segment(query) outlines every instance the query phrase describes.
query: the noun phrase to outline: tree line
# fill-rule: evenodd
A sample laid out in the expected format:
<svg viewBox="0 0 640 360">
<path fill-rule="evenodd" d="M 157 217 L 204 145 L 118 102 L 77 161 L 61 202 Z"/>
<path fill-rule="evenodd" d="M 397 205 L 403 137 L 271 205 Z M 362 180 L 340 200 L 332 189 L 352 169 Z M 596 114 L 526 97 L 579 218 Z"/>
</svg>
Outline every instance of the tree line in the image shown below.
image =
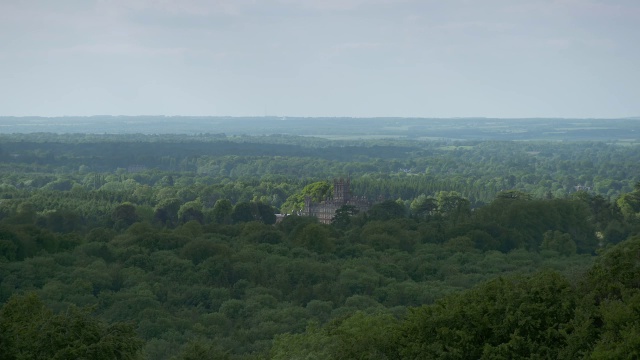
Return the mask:
<svg viewBox="0 0 640 360">
<path fill-rule="evenodd" d="M 21 162 L 3 142 L 3 153 L 14 160 L 0 164 L 9 171 L 0 173 L 0 352 L 3 358 L 133 358 L 168 359 L 211 358 L 246 359 L 313 357 L 320 358 L 378 358 L 613 357 L 633 355 L 635 333 L 636 269 L 640 211 L 640 188 L 621 176 L 615 197 L 587 181 L 590 191 L 564 191 L 565 185 L 583 177 L 579 158 L 592 157 L 596 170 L 608 168 L 606 156 L 595 151 L 583 155 L 571 153 L 585 144 L 552 144 L 544 151 L 536 144 L 478 143 L 452 148 L 427 143 L 435 155 L 422 159 L 428 150 L 418 150 L 410 158 L 362 160 L 367 172 L 351 172 L 353 194 L 367 196 L 376 203 L 365 212 L 346 205 L 337 211 L 330 226 L 294 213 L 306 195 L 320 201 L 331 193 L 331 178 L 353 162 L 320 170 L 322 177 L 279 174 L 279 167 L 265 168 L 265 175 L 220 176 L 188 171 L 153 169 L 131 172 L 118 166 L 102 172 L 76 166 L 81 154 L 67 153 L 70 164 Z M 589 144 L 624 156 L 615 161 L 622 164 L 633 161 L 633 150 Z M 304 156 L 268 160 L 275 164 L 303 164 Z M 513 153 L 513 163 L 504 163 L 497 150 Z M 237 156 L 229 170 L 252 160 Z M 506 166 L 515 170 L 483 182 L 492 174 L 503 172 Z M 531 175 L 505 175 L 532 168 Z M 292 214 L 276 223 L 276 212 Z M 432 167 L 419 174 L 415 169 L 427 163 Z M 457 158 L 470 168 L 448 163 Z M 295 143 L 299 139 L 284 137 L 276 140 Z M 30 341 L 37 332 L 43 334 L 40 341 Z M 405 166 L 393 172 L 375 171 Z M 327 145 L 321 140 L 309 149 Z M 541 176 L 553 166 L 558 170 Z"/>
</svg>

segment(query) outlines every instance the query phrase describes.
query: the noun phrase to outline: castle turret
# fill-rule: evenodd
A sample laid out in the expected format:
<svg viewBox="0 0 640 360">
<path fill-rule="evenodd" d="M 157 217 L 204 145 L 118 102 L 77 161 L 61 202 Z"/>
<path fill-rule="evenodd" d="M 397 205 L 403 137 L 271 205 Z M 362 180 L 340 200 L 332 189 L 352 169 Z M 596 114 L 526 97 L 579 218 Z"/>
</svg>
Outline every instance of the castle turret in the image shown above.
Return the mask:
<svg viewBox="0 0 640 360">
<path fill-rule="evenodd" d="M 334 179 L 334 190 L 333 201 L 338 202 L 345 203 L 349 201 L 350 197 L 350 180 L 348 177 L 345 181 L 344 177 L 339 179 Z"/>
</svg>

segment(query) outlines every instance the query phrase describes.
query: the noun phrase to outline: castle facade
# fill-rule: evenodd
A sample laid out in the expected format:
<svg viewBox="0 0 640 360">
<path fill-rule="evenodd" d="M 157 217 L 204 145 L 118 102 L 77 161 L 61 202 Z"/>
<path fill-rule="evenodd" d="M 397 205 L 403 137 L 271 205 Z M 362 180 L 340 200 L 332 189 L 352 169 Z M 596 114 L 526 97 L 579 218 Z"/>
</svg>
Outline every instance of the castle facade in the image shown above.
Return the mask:
<svg viewBox="0 0 640 360">
<path fill-rule="evenodd" d="M 350 178 L 345 179 L 341 178 L 339 179 L 334 179 L 333 192 L 333 197 L 329 198 L 319 203 L 312 202 L 310 197 L 306 198 L 303 210 L 301 212 L 301 216 L 309 216 L 316 217 L 322 223 L 327 224 L 331 223 L 336 211 L 344 205 L 351 205 L 361 212 L 366 211 L 371 207 L 371 202 L 364 197 L 352 197 L 350 191 Z"/>
</svg>

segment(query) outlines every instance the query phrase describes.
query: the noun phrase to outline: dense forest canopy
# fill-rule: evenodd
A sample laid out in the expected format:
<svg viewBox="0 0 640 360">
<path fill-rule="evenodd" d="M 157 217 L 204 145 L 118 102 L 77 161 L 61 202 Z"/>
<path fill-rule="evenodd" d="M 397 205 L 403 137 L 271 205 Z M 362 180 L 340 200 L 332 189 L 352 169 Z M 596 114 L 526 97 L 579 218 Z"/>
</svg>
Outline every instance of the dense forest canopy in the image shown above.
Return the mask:
<svg viewBox="0 0 640 360">
<path fill-rule="evenodd" d="M 395 359 L 400 358 L 616 358 L 637 356 L 640 243 L 640 150 L 633 141 L 489 141 L 417 140 L 408 138 L 344 139 L 282 135 L 247 136 L 224 131 L 228 134 L 101 134 L 29 133 L 0 135 L 0 354 L 2 358 L 240 359 L 343 358 Z M 329 225 L 296 213 L 307 196 L 319 202 L 331 194 L 333 178 L 349 177 L 352 194 L 369 198 L 374 203 L 366 212 L 343 206 Z M 382 125 L 397 119 L 377 119 Z"/>
</svg>

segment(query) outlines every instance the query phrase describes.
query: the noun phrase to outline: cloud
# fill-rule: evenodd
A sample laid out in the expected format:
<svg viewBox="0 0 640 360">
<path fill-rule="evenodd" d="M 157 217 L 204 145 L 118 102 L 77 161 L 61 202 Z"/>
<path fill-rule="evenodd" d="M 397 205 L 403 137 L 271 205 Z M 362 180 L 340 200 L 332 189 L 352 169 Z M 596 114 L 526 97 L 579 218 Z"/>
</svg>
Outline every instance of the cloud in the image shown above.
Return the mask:
<svg viewBox="0 0 640 360">
<path fill-rule="evenodd" d="M 584 16 L 593 17 L 601 19 L 622 18 L 630 19 L 633 18 L 637 20 L 640 15 L 640 3 L 635 0 L 619 0 L 613 1 L 591 0 L 531 0 L 524 2 L 513 2 L 500 8 L 512 14 L 529 14 L 530 16 L 553 15 L 560 15 L 564 16 L 568 15 L 584 17 Z"/>
<path fill-rule="evenodd" d="M 381 43 L 369 42 L 349 42 L 345 43 L 342 43 L 335 46 L 336 49 L 343 50 L 365 50 L 376 49 L 381 47 Z"/>
<path fill-rule="evenodd" d="M 186 14 L 194 16 L 205 16 L 215 14 L 225 14 L 227 15 L 240 14 L 245 7 L 255 4 L 255 1 L 247 0 L 214 0 L 210 1 L 202 0 L 98 0 L 98 6 L 104 8 L 109 8 L 122 11 L 146 12 L 150 11 L 155 12 L 175 14 Z"/>
<path fill-rule="evenodd" d="M 0 73 L 5 89 L 24 87 L 24 95 L 40 88 L 43 97 L 64 88 L 77 91 L 72 84 L 89 84 L 94 81 L 106 91 L 119 92 L 123 82 L 134 88 L 139 84 L 166 83 L 166 89 L 189 89 L 211 97 L 228 96 L 228 113 L 242 111 L 247 103 L 264 101 L 265 90 L 277 86 L 285 109 L 298 101 L 312 113 L 318 98 L 339 88 L 346 96 L 326 100 L 326 108 L 340 106 L 337 100 L 352 103 L 366 103 L 374 84 L 391 84 L 395 92 L 377 94 L 391 99 L 386 111 L 382 100 L 375 104 L 380 112 L 393 112 L 397 101 L 418 112 L 425 93 L 439 94 L 443 86 L 447 87 L 441 102 L 452 106 L 448 113 L 454 115 L 464 95 L 460 89 L 475 94 L 492 87 L 530 94 L 544 100 L 562 98 L 563 94 L 543 83 L 545 79 L 565 79 L 565 90 L 577 93 L 590 88 L 587 84 L 600 83 L 614 95 L 638 93 L 639 30 L 640 0 L 248 0 L 0 0 Z M 6 89 L 6 96 L 29 112 L 28 102 Z M 122 101 L 132 111 L 147 111 L 140 104 Z M 19 79 L 31 73 L 32 83 Z M 76 101 L 59 105 L 74 108 Z"/>
<path fill-rule="evenodd" d="M 133 44 L 121 43 L 100 43 L 98 44 L 92 44 L 80 45 L 64 48 L 55 49 L 49 53 L 55 56 L 55 54 L 74 55 L 84 54 L 101 55 L 121 55 L 144 56 L 184 56 L 190 49 L 182 47 L 157 47 L 157 48 L 141 46 Z"/>
<path fill-rule="evenodd" d="M 325 12 L 346 11 L 359 10 L 377 7 L 382 5 L 394 7 L 402 6 L 405 4 L 415 2 L 415 0 L 274 0 L 281 4 L 293 6 L 300 8 Z"/>
<path fill-rule="evenodd" d="M 477 34 L 478 32 L 483 33 L 503 33 L 513 31 L 516 26 L 514 23 L 508 22 L 499 22 L 477 20 L 473 21 L 454 21 L 436 25 L 434 29 L 450 32 L 465 33 L 473 33 Z"/>
<path fill-rule="evenodd" d="M 368 2 L 365 0 L 297 0 L 280 0 L 279 3 L 286 5 L 291 5 L 303 8 L 325 11 L 333 11 L 337 10 L 339 11 L 352 10 L 362 6 Z"/>
</svg>

